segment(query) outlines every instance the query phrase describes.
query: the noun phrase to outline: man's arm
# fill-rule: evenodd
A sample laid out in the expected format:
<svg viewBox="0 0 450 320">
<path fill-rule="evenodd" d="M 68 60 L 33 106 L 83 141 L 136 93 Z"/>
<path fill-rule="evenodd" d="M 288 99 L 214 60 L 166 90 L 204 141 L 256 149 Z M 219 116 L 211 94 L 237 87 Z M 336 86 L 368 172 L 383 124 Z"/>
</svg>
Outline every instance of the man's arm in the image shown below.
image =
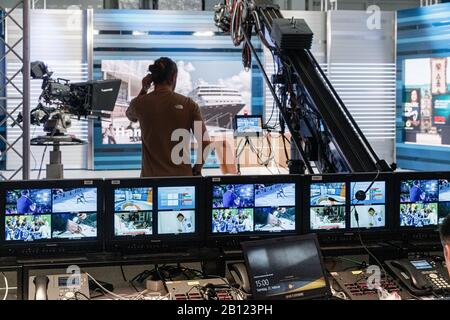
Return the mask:
<svg viewBox="0 0 450 320">
<path fill-rule="evenodd" d="M 137 108 L 139 98 L 147 94 L 152 84 L 153 80 L 151 75 L 148 75 L 142 79 L 142 87 L 140 92 L 139 95 L 130 102 L 130 105 L 126 112 L 126 115 L 129 120 L 133 122 L 137 122 L 138 120 L 136 108 Z"/>
<path fill-rule="evenodd" d="M 139 97 L 135 97 L 130 103 L 130 106 L 127 108 L 126 113 L 126 117 L 132 122 L 137 122 L 138 120 L 136 109 L 137 105 L 138 105 L 137 101 Z"/>
<path fill-rule="evenodd" d="M 199 107 L 198 104 L 191 100 L 193 104 L 193 120 L 191 128 L 193 131 L 199 146 L 197 150 L 199 151 L 197 155 L 197 159 L 196 163 L 193 168 L 193 176 L 200 176 L 203 167 L 206 160 L 206 158 L 209 154 L 211 141 Z"/>
</svg>

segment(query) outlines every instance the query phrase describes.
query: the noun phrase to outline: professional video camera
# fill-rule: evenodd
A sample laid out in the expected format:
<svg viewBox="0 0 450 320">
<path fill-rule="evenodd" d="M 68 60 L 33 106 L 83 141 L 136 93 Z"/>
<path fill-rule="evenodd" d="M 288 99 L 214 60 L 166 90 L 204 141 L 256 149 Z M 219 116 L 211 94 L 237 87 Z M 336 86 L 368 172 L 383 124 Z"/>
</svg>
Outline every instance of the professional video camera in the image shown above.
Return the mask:
<svg viewBox="0 0 450 320">
<path fill-rule="evenodd" d="M 108 114 L 102 113 L 113 111 L 119 92 L 121 81 L 117 80 L 91 81 L 80 83 L 70 83 L 69 80 L 58 78 L 56 80 L 52 78 L 53 73 L 49 71 L 44 62 L 36 61 L 31 64 L 31 75 L 32 79 L 43 79 L 42 90 L 37 107 L 31 110 L 30 119 L 31 124 L 38 126 L 42 125 L 49 138 L 65 136 L 66 131 L 71 127 L 72 118 L 82 119 L 90 116 L 101 117 L 108 117 Z M 16 121 L 18 123 L 23 122 L 23 116 L 20 112 Z"/>
</svg>

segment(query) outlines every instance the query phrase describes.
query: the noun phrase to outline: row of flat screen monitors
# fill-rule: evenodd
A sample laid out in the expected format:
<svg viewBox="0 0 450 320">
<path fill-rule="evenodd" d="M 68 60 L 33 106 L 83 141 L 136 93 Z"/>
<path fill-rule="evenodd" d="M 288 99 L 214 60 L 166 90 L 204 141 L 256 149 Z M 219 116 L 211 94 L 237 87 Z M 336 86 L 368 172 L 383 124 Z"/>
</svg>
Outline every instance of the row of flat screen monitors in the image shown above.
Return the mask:
<svg viewBox="0 0 450 320">
<path fill-rule="evenodd" d="M 359 230 L 369 233 L 435 229 L 450 212 L 450 173 L 415 173 L 301 176 L 273 176 L 153 179 L 81 181 L 48 181 L 8 182 L 0 184 L 0 226 L 3 231 L 0 240 L 3 248 L 15 248 L 53 244 L 78 246 L 80 242 L 95 244 L 104 243 L 108 247 L 119 248 L 133 242 L 161 241 L 193 244 L 197 241 L 263 236 L 270 236 L 316 232 L 320 234 L 341 233 Z M 366 191 L 366 200 L 356 200 L 357 191 Z"/>
</svg>

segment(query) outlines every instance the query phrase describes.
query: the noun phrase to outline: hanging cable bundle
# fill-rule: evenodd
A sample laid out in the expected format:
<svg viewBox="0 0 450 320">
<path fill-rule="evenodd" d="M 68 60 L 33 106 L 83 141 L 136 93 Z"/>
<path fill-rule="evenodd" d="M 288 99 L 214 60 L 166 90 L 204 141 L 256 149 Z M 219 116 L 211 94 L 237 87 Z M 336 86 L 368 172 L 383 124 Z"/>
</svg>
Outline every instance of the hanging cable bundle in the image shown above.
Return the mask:
<svg viewBox="0 0 450 320">
<path fill-rule="evenodd" d="M 243 32 L 244 32 L 243 23 L 245 22 L 247 14 L 247 6 L 246 2 L 242 0 L 238 0 L 234 5 L 233 15 L 231 21 L 231 35 L 233 42 L 234 46 L 239 46 L 243 42 L 245 38 Z"/>
</svg>

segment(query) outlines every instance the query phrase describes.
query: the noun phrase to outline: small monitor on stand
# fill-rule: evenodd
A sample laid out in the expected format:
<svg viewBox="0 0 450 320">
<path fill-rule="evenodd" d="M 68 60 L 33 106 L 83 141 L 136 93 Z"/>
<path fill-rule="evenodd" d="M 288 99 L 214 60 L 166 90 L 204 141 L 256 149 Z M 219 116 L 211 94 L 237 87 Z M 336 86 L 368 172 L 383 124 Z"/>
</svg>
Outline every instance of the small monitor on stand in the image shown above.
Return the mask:
<svg viewBox="0 0 450 320">
<path fill-rule="evenodd" d="M 251 151 L 255 152 L 256 148 L 250 139 L 250 138 L 254 137 L 258 138 L 263 136 L 263 124 L 261 115 L 237 115 L 234 119 L 234 136 L 237 138 L 242 138 L 241 142 L 238 145 L 238 149 L 236 153 L 237 166 L 239 175 L 241 171 L 240 159 L 247 146 L 249 146 Z M 244 141 L 242 148 L 239 148 L 242 143 Z"/>
<path fill-rule="evenodd" d="M 251 137 L 259 137 L 263 135 L 263 123 L 261 115 L 236 115 L 234 121 L 234 128 L 235 136 L 238 137 L 248 138 Z"/>
</svg>

